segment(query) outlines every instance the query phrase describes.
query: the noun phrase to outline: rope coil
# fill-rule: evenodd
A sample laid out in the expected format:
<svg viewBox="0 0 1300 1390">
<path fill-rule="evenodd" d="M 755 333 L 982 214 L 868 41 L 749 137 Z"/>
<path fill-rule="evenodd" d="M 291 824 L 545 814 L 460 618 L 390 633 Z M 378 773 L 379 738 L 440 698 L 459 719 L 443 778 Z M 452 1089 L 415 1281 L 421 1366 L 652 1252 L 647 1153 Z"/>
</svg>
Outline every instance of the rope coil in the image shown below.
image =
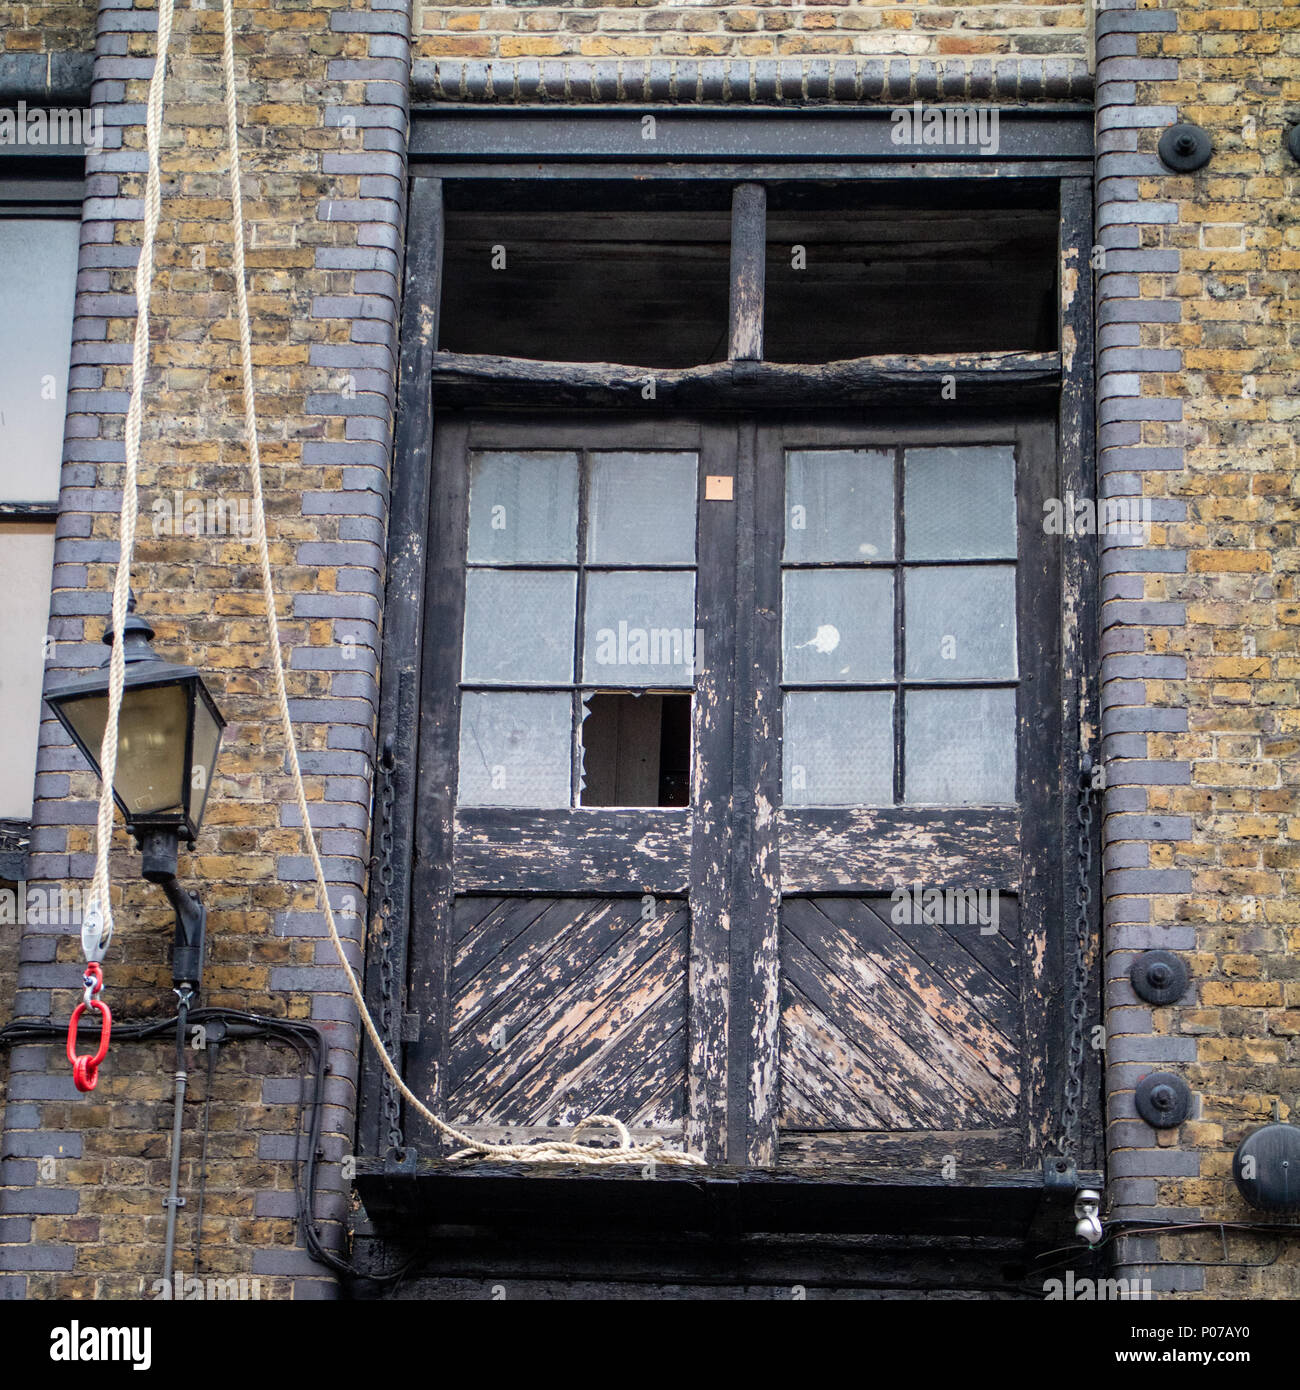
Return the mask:
<svg viewBox="0 0 1300 1390">
<path fill-rule="evenodd" d="M 367 1035 L 383 1067 L 409 1106 L 439 1133 L 459 1147 L 451 1158 L 490 1157 L 501 1161 L 566 1162 L 598 1166 L 633 1164 L 700 1165 L 699 1156 L 671 1148 L 664 1137 L 633 1143 L 625 1124 L 611 1116 L 589 1116 L 574 1129 L 572 1139 L 527 1144 L 496 1144 L 478 1140 L 439 1117 L 408 1087 L 382 1040 L 347 955 L 335 921 L 323 865 L 312 826 L 287 693 L 267 533 L 252 365 L 251 325 L 247 293 L 234 56 L 233 0 L 223 0 L 222 64 L 230 170 L 232 254 L 238 318 L 242 398 L 253 506 L 253 530 L 267 623 L 269 651 L 277 705 L 305 841 L 313 867 L 317 895 L 337 957 Z M 150 86 L 145 138 L 149 151 L 143 243 L 136 277 L 137 321 L 126 443 L 127 463 L 121 518 L 121 553 L 114 592 L 109 715 L 101 758 L 103 773 L 97 833 L 97 860 L 92 898 L 108 914 L 108 851 L 112 828 L 112 777 L 116 766 L 117 728 L 124 678 L 121 642 L 135 541 L 141 397 L 148 357 L 148 317 L 154 246 L 160 211 L 159 143 L 163 87 L 174 0 L 159 0 L 158 56 Z M 579 1134 L 600 1124 L 612 1127 L 619 1136 L 618 1148 L 600 1148 L 578 1141 Z"/>
</svg>

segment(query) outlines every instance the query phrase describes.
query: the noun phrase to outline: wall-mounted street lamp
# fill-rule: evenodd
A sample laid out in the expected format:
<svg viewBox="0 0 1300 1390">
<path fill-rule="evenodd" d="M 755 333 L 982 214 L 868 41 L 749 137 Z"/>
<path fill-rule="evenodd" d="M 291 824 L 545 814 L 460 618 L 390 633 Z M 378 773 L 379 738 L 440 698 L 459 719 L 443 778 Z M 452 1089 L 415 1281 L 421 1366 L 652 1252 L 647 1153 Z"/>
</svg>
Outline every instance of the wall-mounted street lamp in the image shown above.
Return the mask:
<svg viewBox="0 0 1300 1390">
<path fill-rule="evenodd" d="M 196 895 L 181 888 L 177 878 L 178 846 L 184 837 L 192 848 L 200 828 L 225 722 L 196 668 L 165 662 L 152 651 L 153 628 L 136 613 L 132 594 L 123 633 L 125 678 L 120 715 L 114 797 L 141 849 L 143 877 L 162 886 L 176 914 L 173 982 L 196 989 L 201 975 L 206 912 Z M 108 716 L 110 652 L 97 674 L 68 681 L 45 695 L 46 701 L 98 776 L 103 776 L 99 756 Z M 102 640 L 112 647 L 111 623 Z"/>
</svg>

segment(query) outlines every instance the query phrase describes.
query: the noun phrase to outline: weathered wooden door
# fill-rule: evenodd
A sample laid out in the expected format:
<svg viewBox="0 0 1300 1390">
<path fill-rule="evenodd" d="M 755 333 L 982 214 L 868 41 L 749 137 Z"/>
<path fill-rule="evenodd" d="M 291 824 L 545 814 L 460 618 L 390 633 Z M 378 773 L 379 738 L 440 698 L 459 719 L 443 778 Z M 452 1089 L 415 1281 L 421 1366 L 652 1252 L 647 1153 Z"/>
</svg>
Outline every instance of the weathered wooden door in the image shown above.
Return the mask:
<svg viewBox="0 0 1300 1390">
<path fill-rule="evenodd" d="M 442 426 L 435 451 L 438 485 L 431 568 L 420 761 L 420 802 L 412 986 L 422 1036 L 408 1056 L 415 1080 L 454 1122 L 485 1138 L 554 1136 L 594 1113 L 615 1114 L 637 1134 L 663 1134 L 701 1148 L 725 1103 L 726 884 L 734 627 L 734 506 L 715 502 L 713 477 L 732 477 L 727 432 L 691 422 L 520 424 L 478 422 Z"/>
<path fill-rule="evenodd" d="M 452 1121 L 488 1138 L 555 1136 L 591 1113 L 615 1113 L 637 1132 L 671 1135 L 711 1161 L 759 1165 L 954 1166 L 952 1177 L 1036 1166 L 1046 1129 L 1051 908 L 1059 862 L 1059 625 L 1037 600 L 1060 591 L 1040 522 L 1054 472 L 1051 426 L 1012 421 L 874 426 L 759 422 L 447 420 L 440 425 L 427 613 L 411 992 L 421 1035 L 407 1054 L 410 1077 Z"/>
<path fill-rule="evenodd" d="M 756 432 L 755 572 L 758 595 L 752 698 L 760 712 L 758 806 L 780 806 L 775 816 L 757 815 L 751 852 L 755 988 L 750 1001 L 749 1160 L 779 1166 L 849 1163 L 970 1180 L 976 1172 L 1036 1167 L 1044 1140 L 1047 1010 L 1053 954 L 1047 949 L 1058 842 L 1060 643 L 1055 601 L 1059 586 L 1041 524 L 1055 469 L 1051 426 L 992 421 L 938 429 L 931 424 L 875 429 L 786 425 Z"/>
</svg>

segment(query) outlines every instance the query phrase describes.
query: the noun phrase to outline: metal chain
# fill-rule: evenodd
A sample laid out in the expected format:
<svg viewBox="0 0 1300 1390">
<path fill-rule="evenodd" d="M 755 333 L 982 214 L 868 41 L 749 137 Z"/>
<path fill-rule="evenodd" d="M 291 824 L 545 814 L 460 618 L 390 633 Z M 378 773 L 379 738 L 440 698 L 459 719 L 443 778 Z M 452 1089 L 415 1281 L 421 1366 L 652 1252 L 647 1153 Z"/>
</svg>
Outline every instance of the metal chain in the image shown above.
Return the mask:
<svg viewBox="0 0 1300 1390">
<path fill-rule="evenodd" d="M 1095 790 L 1092 759 L 1086 753 L 1082 760 L 1076 815 L 1078 829 L 1075 895 L 1076 908 L 1071 979 L 1070 1024 L 1061 1130 L 1057 1145 L 1061 1156 L 1073 1161 L 1077 1158 L 1085 1051 L 1085 1036 L 1088 1007 L 1088 987 L 1090 972 L 1088 956 L 1091 937 L 1092 863 L 1092 800 Z"/>
<path fill-rule="evenodd" d="M 378 909 L 381 1010 L 380 1021 L 386 1044 L 392 1053 L 399 1046 L 393 973 L 391 920 L 392 916 L 393 848 L 392 813 L 394 795 L 392 774 L 395 763 L 391 738 L 386 740 L 379 764 L 379 851 L 378 860 L 379 894 Z M 404 1149 L 399 1098 L 395 1084 L 386 1073 L 382 1080 L 382 1101 L 390 1149 L 400 1152 Z"/>
</svg>

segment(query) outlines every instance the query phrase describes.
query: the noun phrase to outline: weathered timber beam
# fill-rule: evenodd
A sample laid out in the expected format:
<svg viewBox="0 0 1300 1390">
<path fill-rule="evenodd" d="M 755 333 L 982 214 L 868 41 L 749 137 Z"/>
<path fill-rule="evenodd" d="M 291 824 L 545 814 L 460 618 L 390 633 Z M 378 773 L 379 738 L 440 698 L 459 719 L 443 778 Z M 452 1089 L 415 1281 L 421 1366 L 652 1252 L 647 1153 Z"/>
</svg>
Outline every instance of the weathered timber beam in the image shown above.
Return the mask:
<svg viewBox="0 0 1300 1390">
<path fill-rule="evenodd" d="M 735 361 L 757 362 L 763 358 L 764 303 L 766 242 L 766 189 L 762 184 L 747 183 L 736 186 L 733 192 L 730 286 L 730 336 L 729 358 Z"/>
<path fill-rule="evenodd" d="M 433 382 L 439 401 L 450 404 L 644 405 L 642 404 L 784 406 L 828 403 L 862 405 L 964 399 L 964 392 L 982 402 L 1016 400 L 1028 391 L 1053 390 L 1060 384 L 1061 358 L 1058 352 L 992 352 L 950 355 L 877 356 L 809 365 L 768 362 L 717 362 L 689 368 L 663 369 L 607 363 L 577 363 L 438 351 L 433 359 Z"/>
</svg>

